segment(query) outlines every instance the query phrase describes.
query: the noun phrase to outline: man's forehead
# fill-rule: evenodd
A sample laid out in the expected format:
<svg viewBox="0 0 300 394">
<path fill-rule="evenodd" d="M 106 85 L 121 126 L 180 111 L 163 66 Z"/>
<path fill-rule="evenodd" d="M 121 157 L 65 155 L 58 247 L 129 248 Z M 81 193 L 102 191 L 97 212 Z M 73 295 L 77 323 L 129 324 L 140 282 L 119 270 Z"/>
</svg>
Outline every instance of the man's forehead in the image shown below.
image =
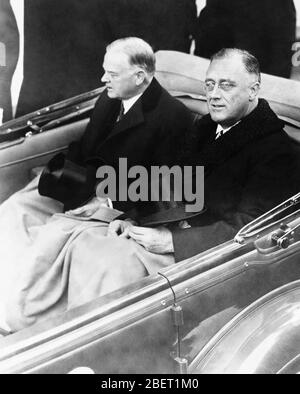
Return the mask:
<svg viewBox="0 0 300 394">
<path fill-rule="evenodd" d="M 234 79 L 240 76 L 246 76 L 247 72 L 243 63 L 241 56 L 236 55 L 232 55 L 227 57 L 215 59 L 211 62 L 207 71 L 206 78 L 215 77 L 219 79 Z"/>
<path fill-rule="evenodd" d="M 120 50 L 111 50 L 107 51 L 104 57 L 103 65 L 106 69 L 108 67 L 117 68 L 126 68 L 130 67 L 129 58 L 127 54 Z"/>
</svg>

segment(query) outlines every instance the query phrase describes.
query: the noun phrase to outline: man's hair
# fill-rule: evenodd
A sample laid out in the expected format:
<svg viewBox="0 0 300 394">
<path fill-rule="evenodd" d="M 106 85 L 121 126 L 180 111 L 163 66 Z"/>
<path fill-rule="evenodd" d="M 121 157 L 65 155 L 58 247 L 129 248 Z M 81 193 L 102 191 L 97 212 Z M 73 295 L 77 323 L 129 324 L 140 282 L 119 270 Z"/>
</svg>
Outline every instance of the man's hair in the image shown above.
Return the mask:
<svg viewBox="0 0 300 394">
<path fill-rule="evenodd" d="M 106 50 L 109 51 L 113 49 L 120 50 L 128 56 L 130 64 L 138 66 L 142 68 L 149 75 L 153 76 L 155 72 L 155 67 L 156 61 L 155 56 L 153 50 L 149 44 L 143 40 L 139 38 L 135 37 L 129 37 L 125 38 L 119 39 L 107 46 Z"/>
<path fill-rule="evenodd" d="M 249 52 L 248 51 L 236 48 L 223 48 L 211 57 L 211 62 L 214 60 L 221 59 L 235 55 L 239 55 L 241 58 L 246 70 L 249 74 L 253 74 L 256 75 L 259 83 L 261 82 L 261 75 L 260 66 L 258 61 L 256 57 Z"/>
</svg>

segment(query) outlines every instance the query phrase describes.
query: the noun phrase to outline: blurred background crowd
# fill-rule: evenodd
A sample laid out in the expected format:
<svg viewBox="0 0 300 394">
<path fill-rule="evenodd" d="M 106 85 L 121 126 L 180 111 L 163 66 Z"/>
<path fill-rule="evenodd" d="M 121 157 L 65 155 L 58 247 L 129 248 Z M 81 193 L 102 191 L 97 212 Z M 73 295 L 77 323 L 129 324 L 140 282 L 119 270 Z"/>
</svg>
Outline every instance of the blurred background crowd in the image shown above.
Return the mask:
<svg viewBox="0 0 300 394">
<path fill-rule="evenodd" d="M 0 0 L 0 106 L 3 110 L 3 122 L 47 105 L 96 88 L 100 85 L 101 65 L 107 44 L 118 38 L 128 36 L 138 36 L 149 42 L 155 50 L 176 50 L 208 58 L 215 52 L 223 47 L 237 47 L 247 49 L 257 56 L 261 64 L 263 72 L 288 78 L 300 79 L 300 67 L 292 63 L 296 41 L 300 41 L 300 33 L 297 38 L 297 9 L 300 15 L 300 0 L 83 0 Z"/>
</svg>

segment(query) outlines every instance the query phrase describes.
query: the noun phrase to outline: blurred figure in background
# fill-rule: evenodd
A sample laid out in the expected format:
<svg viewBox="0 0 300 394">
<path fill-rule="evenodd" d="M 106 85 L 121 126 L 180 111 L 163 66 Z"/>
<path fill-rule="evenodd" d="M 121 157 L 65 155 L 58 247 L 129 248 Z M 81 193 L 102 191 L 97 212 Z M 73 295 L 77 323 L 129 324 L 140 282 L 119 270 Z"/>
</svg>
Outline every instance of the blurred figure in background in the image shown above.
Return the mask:
<svg viewBox="0 0 300 394">
<path fill-rule="evenodd" d="M 105 11 L 113 40 L 123 37 L 130 36 L 138 36 L 151 44 L 154 51 L 163 50 L 174 50 L 189 53 L 195 28 L 197 23 L 197 10 L 195 0 L 119 0 L 115 1 L 107 0 L 107 5 Z"/>
<path fill-rule="evenodd" d="M 19 34 L 14 14 L 9 0 L 1 0 L 0 3 L 0 76 L 0 115 L 3 114 L 3 122 L 12 118 L 12 111 L 11 94 L 10 90 L 12 78 L 17 64 L 19 51 Z"/>
<path fill-rule="evenodd" d="M 207 0 L 205 8 L 201 11 L 198 22 L 195 54 L 199 56 L 209 58 L 216 52 L 222 48 L 227 47 L 235 47 L 247 50 L 254 54 L 258 59 L 261 65 L 262 72 L 287 78 L 290 77 L 292 65 L 292 45 L 296 39 L 296 12 L 293 0 Z"/>
<path fill-rule="evenodd" d="M 26 0 L 24 28 L 25 32 L 24 69 L 24 81 L 21 91 L 17 114 L 19 116 L 56 102 L 96 88 L 100 85 L 101 68 L 106 46 L 115 39 L 131 36 L 135 36 L 143 39 L 150 43 L 154 50 L 165 49 L 189 52 L 192 40 L 192 36 L 197 20 L 196 0 L 86 0 Z"/>
</svg>

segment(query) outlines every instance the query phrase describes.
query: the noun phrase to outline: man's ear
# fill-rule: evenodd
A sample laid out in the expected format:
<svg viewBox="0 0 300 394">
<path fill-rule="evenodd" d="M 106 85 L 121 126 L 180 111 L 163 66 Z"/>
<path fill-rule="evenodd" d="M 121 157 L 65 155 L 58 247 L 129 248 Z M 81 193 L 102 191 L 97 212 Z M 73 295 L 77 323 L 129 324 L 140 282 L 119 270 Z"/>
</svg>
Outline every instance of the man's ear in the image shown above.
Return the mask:
<svg viewBox="0 0 300 394">
<path fill-rule="evenodd" d="M 257 97 L 259 93 L 260 89 L 260 83 L 258 82 L 253 83 L 250 87 L 249 95 L 249 99 L 250 101 L 254 101 Z"/>
<path fill-rule="evenodd" d="M 137 86 L 141 86 L 144 82 L 146 78 L 146 74 L 144 70 L 139 70 L 138 72 L 137 70 L 136 77 L 136 84 Z"/>
</svg>

